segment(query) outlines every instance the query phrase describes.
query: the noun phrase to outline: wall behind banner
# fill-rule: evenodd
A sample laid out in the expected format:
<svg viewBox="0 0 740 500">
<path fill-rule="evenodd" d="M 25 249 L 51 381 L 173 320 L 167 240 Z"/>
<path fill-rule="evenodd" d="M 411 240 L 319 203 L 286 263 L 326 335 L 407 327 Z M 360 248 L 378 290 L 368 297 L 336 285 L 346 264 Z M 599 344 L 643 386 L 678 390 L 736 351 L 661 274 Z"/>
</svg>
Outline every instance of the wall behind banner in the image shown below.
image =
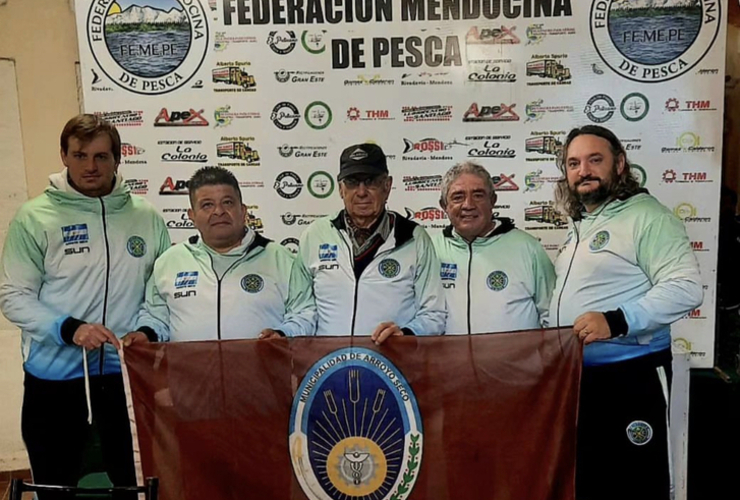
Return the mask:
<svg viewBox="0 0 740 500">
<path fill-rule="evenodd" d="M 79 110 L 75 72 L 75 64 L 78 59 L 72 0 L 0 0 L 0 104 L 0 178 L 0 245 L 4 240 L 9 222 L 22 202 L 41 193 L 48 183 L 48 175 L 61 169 L 59 157 L 59 134 L 65 122 Z M 23 378 L 21 364 L 20 331 L 0 316 L 0 392 L 3 403 L 0 407 L 0 471 L 28 469 L 28 461 L 20 433 L 20 418 Z"/>
<path fill-rule="evenodd" d="M 565 220 L 552 204 L 553 185 L 560 175 L 554 160 L 570 127 L 596 122 L 613 129 L 624 142 L 641 182 L 684 221 L 704 275 L 705 302 L 674 327 L 674 342 L 692 351 L 694 366 L 712 366 L 713 354 L 718 193 L 720 189 L 724 58 L 727 2 L 706 0 L 655 2 L 544 0 L 462 1 L 445 3 L 398 0 L 336 3 L 341 6 L 324 13 L 324 2 L 295 6 L 293 2 L 166 0 L 137 1 L 129 0 L 77 0 L 77 22 L 86 111 L 98 112 L 119 125 L 125 144 L 122 171 L 135 192 L 142 194 L 162 210 L 175 241 L 182 241 L 194 230 L 186 215 L 186 180 L 199 165 L 220 165 L 231 169 L 240 181 L 251 213 L 250 225 L 293 249 L 306 224 L 341 207 L 334 180 L 338 155 L 346 145 L 374 140 L 388 153 L 395 186 L 389 205 L 436 232 L 447 224 L 445 214 L 437 208 L 440 175 L 457 160 L 474 159 L 488 167 L 500 191 L 497 211 L 537 237 L 553 257 L 565 236 Z"/>
</svg>

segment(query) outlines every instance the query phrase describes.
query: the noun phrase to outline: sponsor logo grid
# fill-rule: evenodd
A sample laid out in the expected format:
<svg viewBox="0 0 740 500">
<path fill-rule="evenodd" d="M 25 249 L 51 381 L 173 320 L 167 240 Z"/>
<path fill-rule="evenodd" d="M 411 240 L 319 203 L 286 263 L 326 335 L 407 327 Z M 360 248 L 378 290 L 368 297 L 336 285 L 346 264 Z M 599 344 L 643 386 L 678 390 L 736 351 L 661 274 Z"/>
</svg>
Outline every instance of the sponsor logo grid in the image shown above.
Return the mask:
<svg viewBox="0 0 740 500">
<path fill-rule="evenodd" d="M 496 210 L 539 239 L 554 259 L 567 231 L 566 218 L 552 202 L 553 187 L 561 176 L 557 163 L 570 128 L 591 123 L 617 130 L 638 180 L 684 221 L 695 251 L 712 255 L 720 175 L 722 102 L 721 45 L 721 26 L 727 19 L 721 3 L 712 0 L 651 2 L 588 0 L 583 7 L 570 0 L 468 2 L 476 7 L 466 12 L 465 2 L 394 2 L 389 12 L 370 2 L 367 12 L 313 8 L 245 10 L 249 2 L 208 2 L 204 0 L 130 1 L 101 0 L 93 3 L 76 0 L 85 109 L 115 123 L 123 139 L 120 170 L 131 193 L 145 197 L 160 209 L 176 243 L 196 231 L 187 215 L 189 177 L 201 166 L 218 165 L 234 172 L 246 203 L 251 205 L 249 224 L 294 251 L 305 224 L 342 208 L 337 177 L 340 151 L 352 143 L 375 142 L 384 148 L 394 181 L 388 207 L 437 232 L 450 223 L 438 203 L 445 171 L 457 162 L 474 161 L 489 169 L 498 197 Z M 493 290 L 503 287 L 505 280 L 498 275 L 489 280 Z M 701 340 L 686 334 L 702 350 L 712 350 Z M 351 30 L 339 29 L 336 22 L 348 22 Z M 249 279 L 249 290 L 257 290 L 257 279 Z M 394 267 L 387 263 L 383 271 L 391 276 Z M 694 318 L 694 325 L 713 321 Z"/>
</svg>

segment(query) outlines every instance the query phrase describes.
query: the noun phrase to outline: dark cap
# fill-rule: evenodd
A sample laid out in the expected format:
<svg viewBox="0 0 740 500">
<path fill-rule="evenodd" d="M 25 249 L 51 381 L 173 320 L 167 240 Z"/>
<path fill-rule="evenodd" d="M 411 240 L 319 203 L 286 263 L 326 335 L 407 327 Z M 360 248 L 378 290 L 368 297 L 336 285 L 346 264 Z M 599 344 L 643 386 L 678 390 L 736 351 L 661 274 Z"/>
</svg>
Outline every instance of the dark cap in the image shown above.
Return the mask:
<svg viewBox="0 0 740 500">
<path fill-rule="evenodd" d="M 337 178 L 339 182 L 346 177 L 358 174 L 379 175 L 388 173 L 386 157 L 382 149 L 376 144 L 365 143 L 351 146 L 345 149 L 342 153 L 340 159 L 340 170 Z"/>
</svg>

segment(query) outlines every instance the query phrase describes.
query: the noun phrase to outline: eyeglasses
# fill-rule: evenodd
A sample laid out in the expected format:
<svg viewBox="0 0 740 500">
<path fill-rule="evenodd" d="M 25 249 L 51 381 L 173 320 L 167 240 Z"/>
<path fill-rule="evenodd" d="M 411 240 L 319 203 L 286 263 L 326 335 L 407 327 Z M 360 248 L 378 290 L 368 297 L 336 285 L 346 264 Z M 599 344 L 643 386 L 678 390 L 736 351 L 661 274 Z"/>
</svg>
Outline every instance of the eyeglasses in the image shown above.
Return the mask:
<svg viewBox="0 0 740 500">
<path fill-rule="evenodd" d="M 388 177 L 385 175 L 380 175 L 376 176 L 350 176 L 342 180 L 346 188 L 353 190 L 359 188 L 360 184 L 364 184 L 365 188 L 371 190 L 377 190 L 383 187 Z"/>
</svg>

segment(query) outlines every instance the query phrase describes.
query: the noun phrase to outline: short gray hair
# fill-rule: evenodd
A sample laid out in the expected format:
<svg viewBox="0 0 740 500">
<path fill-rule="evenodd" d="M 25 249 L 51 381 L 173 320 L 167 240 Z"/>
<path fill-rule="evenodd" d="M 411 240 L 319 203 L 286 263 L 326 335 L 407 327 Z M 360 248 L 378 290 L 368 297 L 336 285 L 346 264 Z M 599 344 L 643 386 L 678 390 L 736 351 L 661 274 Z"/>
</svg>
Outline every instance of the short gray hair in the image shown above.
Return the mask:
<svg viewBox="0 0 740 500">
<path fill-rule="evenodd" d="M 493 180 L 489 172 L 482 165 L 470 161 L 466 161 L 457 164 L 448 170 L 443 177 L 441 187 L 440 203 L 442 207 L 446 207 L 447 203 L 447 198 L 451 184 L 457 180 L 462 174 L 472 174 L 477 176 L 483 180 L 491 197 L 495 191 Z"/>
</svg>

